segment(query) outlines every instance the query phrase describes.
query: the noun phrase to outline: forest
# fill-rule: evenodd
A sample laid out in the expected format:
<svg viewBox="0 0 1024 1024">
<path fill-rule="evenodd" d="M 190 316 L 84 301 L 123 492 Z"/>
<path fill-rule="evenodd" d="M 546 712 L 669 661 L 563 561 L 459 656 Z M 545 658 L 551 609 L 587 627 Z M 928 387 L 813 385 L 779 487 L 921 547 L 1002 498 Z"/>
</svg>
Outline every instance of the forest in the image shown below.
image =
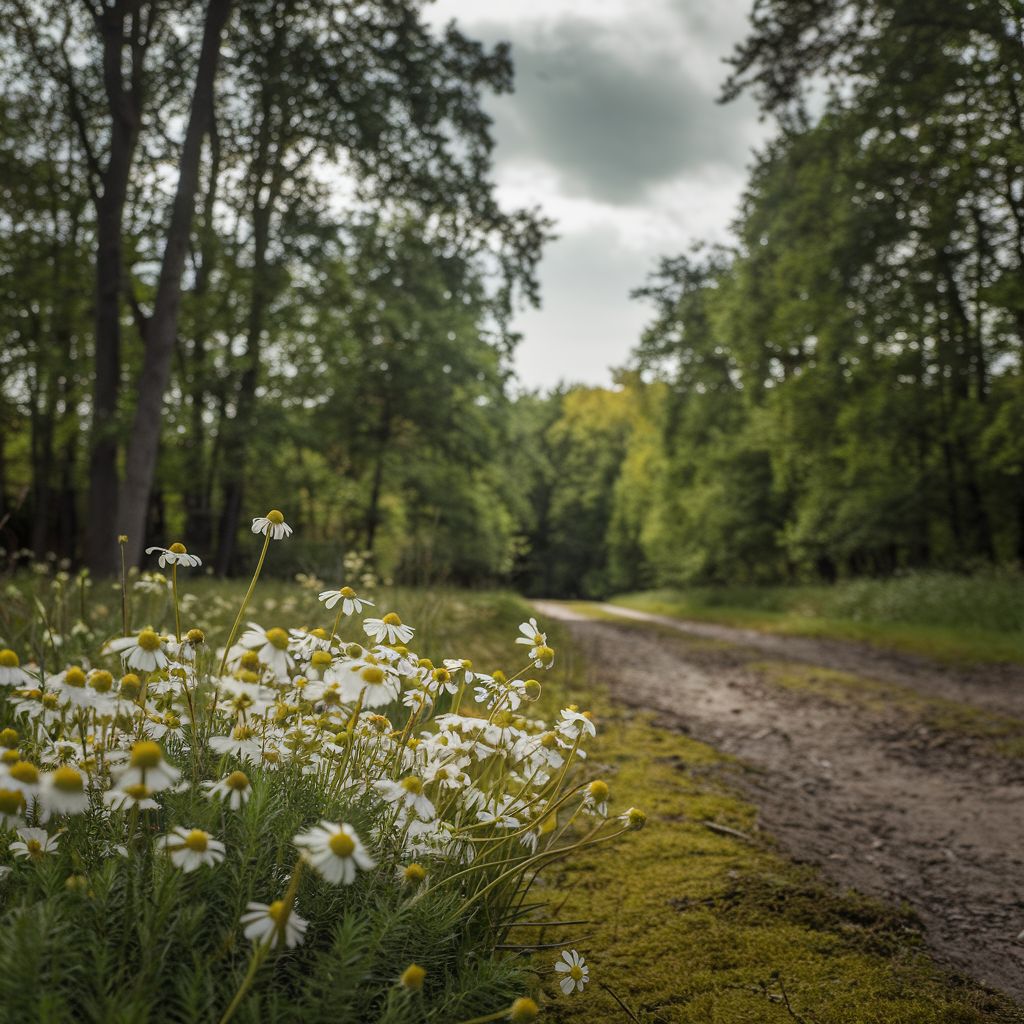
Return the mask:
<svg viewBox="0 0 1024 1024">
<path fill-rule="evenodd" d="M 733 54 L 721 101 L 751 93 L 778 129 L 754 161 L 729 242 L 699 245 L 638 270 L 634 298 L 651 309 L 648 324 L 612 389 L 559 384 L 529 393 L 513 377 L 514 311 L 539 299 L 534 267 L 555 227 L 538 211 L 500 209 L 488 176 L 493 138 L 483 99 L 513 87 L 508 48 L 487 49 L 452 28 L 433 34 L 412 4 L 348 5 L 265 0 L 244 5 L 219 56 L 216 4 L 201 18 L 184 3 L 174 32 L 148 6 L 122 2 L 91 18 L 88 6 L 8 1 L 4 6 L 0 245 L 4 286 L 0 453 L 0 523 L 8 558 L 56 556 L 101 573 L 114 570 L 117 533 L 128 534 L 128 560 L 172 533 L 205 554 L 217 574 L 234 574 L 251 552 L 240 509 L 287 504 L 303 535 L 278 571 L 328 571 L 355 552 L 401 582 L 509 583 L 530 594 L 591 596 L 661 584 L 824 581 L 934 567 L 964 571 L 1024 558 L 1024 267 L 1024 90 L 1018 69 L 1020 30 L 1001 2 L 759 3 L 750 36 Z M 112 56 L 111 39 L 130 22 L 134 45 Z"/>
</svg>

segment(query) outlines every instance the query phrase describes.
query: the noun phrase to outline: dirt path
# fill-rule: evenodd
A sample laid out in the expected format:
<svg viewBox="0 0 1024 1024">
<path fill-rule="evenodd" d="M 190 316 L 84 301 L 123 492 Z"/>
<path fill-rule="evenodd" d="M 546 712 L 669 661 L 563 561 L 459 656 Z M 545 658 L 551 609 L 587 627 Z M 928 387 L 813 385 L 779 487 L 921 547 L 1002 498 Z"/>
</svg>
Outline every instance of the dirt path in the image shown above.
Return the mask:
<svg viewBox="0 0 1024 1024">
<path fill-rule="evenodd" d="M 1017 670 L 954 672 L 922 661 L 849 644 L 765 635 L 703 623 L 688 623 L 604 605 L 627 621 L 593 620 L 553 601 L 535 603 L 542 616 L 564 620 L 595 673 L 621 702 L 662 712 L 668 724 L 739 758 L 745 767 L 740 782 L 760 811 L 760 823 L 793 858 L 819 864 L 834 880 L 875 896 L 910 902 L 925 927 L 925 938 L 940 960 L 1024 1002 L 1024 759 L 998 756 L 983 745 L 937 737 L 922 727 L 908 728 L 907 716 L 807 692 L 792 692 L 774 683 L 756 665 L 765 656 L 848 672 L 975 707 L 1024 718 L 1024 676 Z"/>
</svg>

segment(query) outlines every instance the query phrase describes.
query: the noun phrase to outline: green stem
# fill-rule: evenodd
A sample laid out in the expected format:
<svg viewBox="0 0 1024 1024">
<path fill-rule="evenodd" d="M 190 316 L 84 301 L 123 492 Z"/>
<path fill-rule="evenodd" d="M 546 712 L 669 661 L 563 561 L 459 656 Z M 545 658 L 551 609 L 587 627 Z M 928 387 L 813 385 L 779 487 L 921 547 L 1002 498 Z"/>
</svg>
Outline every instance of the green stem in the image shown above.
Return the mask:
<svg viewBox="0 0 1024 1024">
<path fill-rule="evenodd" d="M 178 596 L 177 581 L 177 574 L 178 564 L 176 562 L 172 564 L 172 589 L 175 617 L 176 639 L 180 645 L 181 640 L 181 628 Z"/>
<path fill-rule="evenodd" d="M 126 573 L 125 550 L 127 539 L 127 535 L 121 535 L 119 539 L 121 574 L 121 592 L 123 636 L 129 635 L 129 612 Z"/>
<path fill-rule="evenodd" d="M 234 641 L 241 621 L 252 595 L 261 572 L 271 539 L 271 531 L 268 527 L 265 537 L 265 541 L 254 573 L 227 640 L 218 674 L 222 676 L 225 671 L 229 651 Z"/>
</svg>

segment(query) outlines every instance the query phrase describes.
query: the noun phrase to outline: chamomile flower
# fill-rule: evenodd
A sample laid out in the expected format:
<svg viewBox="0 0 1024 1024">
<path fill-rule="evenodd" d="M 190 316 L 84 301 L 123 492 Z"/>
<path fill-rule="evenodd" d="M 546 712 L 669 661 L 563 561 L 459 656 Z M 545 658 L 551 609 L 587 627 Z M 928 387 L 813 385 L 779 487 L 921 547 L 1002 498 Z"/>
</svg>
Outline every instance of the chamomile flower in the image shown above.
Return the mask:
<svg viewBox="0 0 1024 1024">
<path fill-rule="evenodd" d="M 270 905 L 254 901 L 249 902 L 240 920 L 246 938 L 259 945 L 269 942 L 271 948 L 279 946 L 283 943 L 287 948 L 294 948 L 303 942 L 308 923 L 282 900 L 275 900 Z"/>
<path fill-rule="evenodd" d="M 521 635 L 515 638 L 515 643 L 531 647 L 538 647 L 546 644 L 546 634 L 542 632 L 535 618 L 531 617 L 529 620 L 520 624 L 519 629 Z"/>
<path fill-rule="evenodd" d="M 389 612 L 382 618 L 368 618 L 364 620 L 363 625 L 364 632 L 378 643 L 407 644 L 412 638 L 414 634 L 413 628 L 403 624 L 399 616 L 393 612 Z"/>
<path fill-rule="evenodd" d="M 26 799 L 24 793 L 19 789 L 0 782 L 0 829 L 7 830 L 24 824 L 23 813 L 26 808 Z"/>
<path fill-rule="evenodd" d="M 165 668 L 168 663 L 162 639 L 154 630 L 146 628 L 140 631 L 137 635 L 115 639 L 107 644 L 107 650 L 119 653 L 122 659 L 129 668 L 141 671 L 154 671 Z"/>
<path fill-rule="evenodd" d="M 372 870 L 377 864 L 366 850 L 354 829 L 346 823 L 337 824 L 323 819 L 319 825 L 295 836 L 293 841 L 303 852 L 312 867 L 330 883 L 349 885 L 355 881 L 357 869 L 365 871 Z"/>
<path fill-rule="evenodd" d="M 172 787 L 177 781 L 181 773 L 163 759 L 163 752 L 159 744 L 151 740 L 144 740 L 133 745 L 127 766 L 120 767 L 115 773 L 119 787 L 124 790 L 136 785 L 142 785 L 152 792 L 157 792 Z"/>
<path fill-rule="evenodd" d="M 205 782 L 202 787 L 213 797 L 226 803 L 230 809 L 237 810 L 247 802 L 252 793 L 252 785 L 247 775 L 239 769 L 217 782 Z"/>
<path fill-rule="evenodd" d="M 179 564 L 188 567 L 197 567 L 203 564 L 199 557 L 189 553 L 183 544 L 176 542 L 168 548 L 154 546 L 146 548 L 146 554 L 160 553 L 158 560 L 158 564 L 162 569 L 169 565 Z"/>
<path fill-rule="evenodd" d="M 34 685 L 36 681 L 25 669 L 21 668 L 19 658 L 15 651 L 5 648 L 0 651 L 0 686 L 11 686 L 30 687 Z"/>
<path fill-rule="evenodd" d="M 569 995 L 574 992 L 582 992 L 589 981 L 589 969 L 584 958 L 574 949 L 562 951 L 561 958 L 555 963 L 554 968 L 557 973 L 564 975 L 559 982 L 560 988 L 564 994 Z"/>
<path fill-rule="evenodd" d="M 89 809 L 89 798 L 85 788 L 85 779 L 80 771 L 68 765 L 64 765 L 43 776 L 40 798 L 43 805 L 51 814 L 81 814 Z"/>
<path fill-rule="evenodd" d="M 58 847 L 59 835 L 50 836 L 43 828 L 18 828 L 17 833 L 21 839 L 11 843 L 9 848 L 16 857 L 26 858 L 36 861 L 42 860 L 47 854 L 56 852 Z"/>
<path fill-rule="evenodd" d="M 289 537 L 292 533 L 292 529 L 284 520 L 283 514 L 275 509 L 268 512 L 266 516 L 253 518 L 251 530 L 255 534 L 269 535 L 274 541 Z"/>
<path fill-rule="evenodd" d="M 262 663 L 268 666 L 278 679 L 286 679 L 293 662 L 288 652 L 289 636 L 285 630 L 277 627 L 265 630 L 256 623 L 250 623 L 249 628 L 239 639 L 239 645 L 245 648 L 257 650 L 257 656 Z"/>
<path fill-rule="evenodd" d="M 433 804 L 423 792 L 424 786 L 423 780 L 417 776 L 409 776 L 398 781 L 380 780 L 373 784 L 377 790 L 388 802 L 397 804 L 401 809 L 412 812 L 421 819 L 428 820 L 435 818 L 436 811 Z"/>
<path fill-rule="evenodd" d="M 324 603 L 326 610 L 332 610 L 341 600 L 343 615 L 361 614 L 363 606 L 374 606 L 374 602 L 358 597 L 357 592 L 350 587 L 344 586 L 337 590 L 324 590 L 319 595 L 319 600 Z"/>
<path fill-rule="evenodd" d="M 607 804 L 609 796 L 609 786 L 602 780 L 593 780 L 587 787 L 584 799 L 584 807 L 601 817 L 607 817 Z"/>
<path fill-rule="evenodd" d="M 571 708 L 565 708 L 560 713 L 560 719 L 556 726 L 556 732 L 563 741 L 574 741 L 584 733 L 592 737 L 596 735 L 596 727 L 591 719 L 586 715 L 578 712 Z"/>
<path fill-rule="evenodd" d="M 189 829 L 183 826 L 178 826 L 170 833 L 161 837 L 158 841 L 171 858 L 172 862 L 186 873 L 193 871 L 204 865 L 215 865 L 225 858 L 225 845 L 201 829 Z"/>
</svg>

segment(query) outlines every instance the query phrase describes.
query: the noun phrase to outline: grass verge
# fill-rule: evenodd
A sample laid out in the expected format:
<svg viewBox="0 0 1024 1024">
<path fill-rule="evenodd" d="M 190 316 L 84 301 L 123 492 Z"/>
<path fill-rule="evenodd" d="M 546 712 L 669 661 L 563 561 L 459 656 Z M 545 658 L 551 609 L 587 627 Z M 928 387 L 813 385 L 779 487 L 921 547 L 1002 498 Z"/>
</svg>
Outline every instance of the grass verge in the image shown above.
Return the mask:
<svg viewBox="0 0 1024 1024">
<path fill-rule="evenodd" d="M 1024 587 L 1016 576 L 1000 583 L 996 596 L 979 584 L 970 591 L 977 599 L 976 606 L 970 607 L 967 595 L 960 598 L 963 614 L 958 616 L 955 607 L 940 613 L 931 600 L 915 606 L 913 589 L 893 595 L 888 605 L 876 593 L 874 601 L 860 600 L 841 584 L 834 588 L 815 587 L 771 588 L 697 588 L 690 590 L 659 590 L 614 596 L 610 602 L 648 613 L 716 623 L 770 633 L 846 640 L 927 657 L 947 664 L 996 663 L 1024 663 L 1024 629 L 1017 623 L 1017 612 L 1024 609 Z M 994 597 L 1007 604 L 997 613 L 991 607 Z M 883 591 L 887 583 L 874 581 L 873 586 Z M 947 585 L 940 580 L 934 584 L 940 590 Z"/>
</svg>

